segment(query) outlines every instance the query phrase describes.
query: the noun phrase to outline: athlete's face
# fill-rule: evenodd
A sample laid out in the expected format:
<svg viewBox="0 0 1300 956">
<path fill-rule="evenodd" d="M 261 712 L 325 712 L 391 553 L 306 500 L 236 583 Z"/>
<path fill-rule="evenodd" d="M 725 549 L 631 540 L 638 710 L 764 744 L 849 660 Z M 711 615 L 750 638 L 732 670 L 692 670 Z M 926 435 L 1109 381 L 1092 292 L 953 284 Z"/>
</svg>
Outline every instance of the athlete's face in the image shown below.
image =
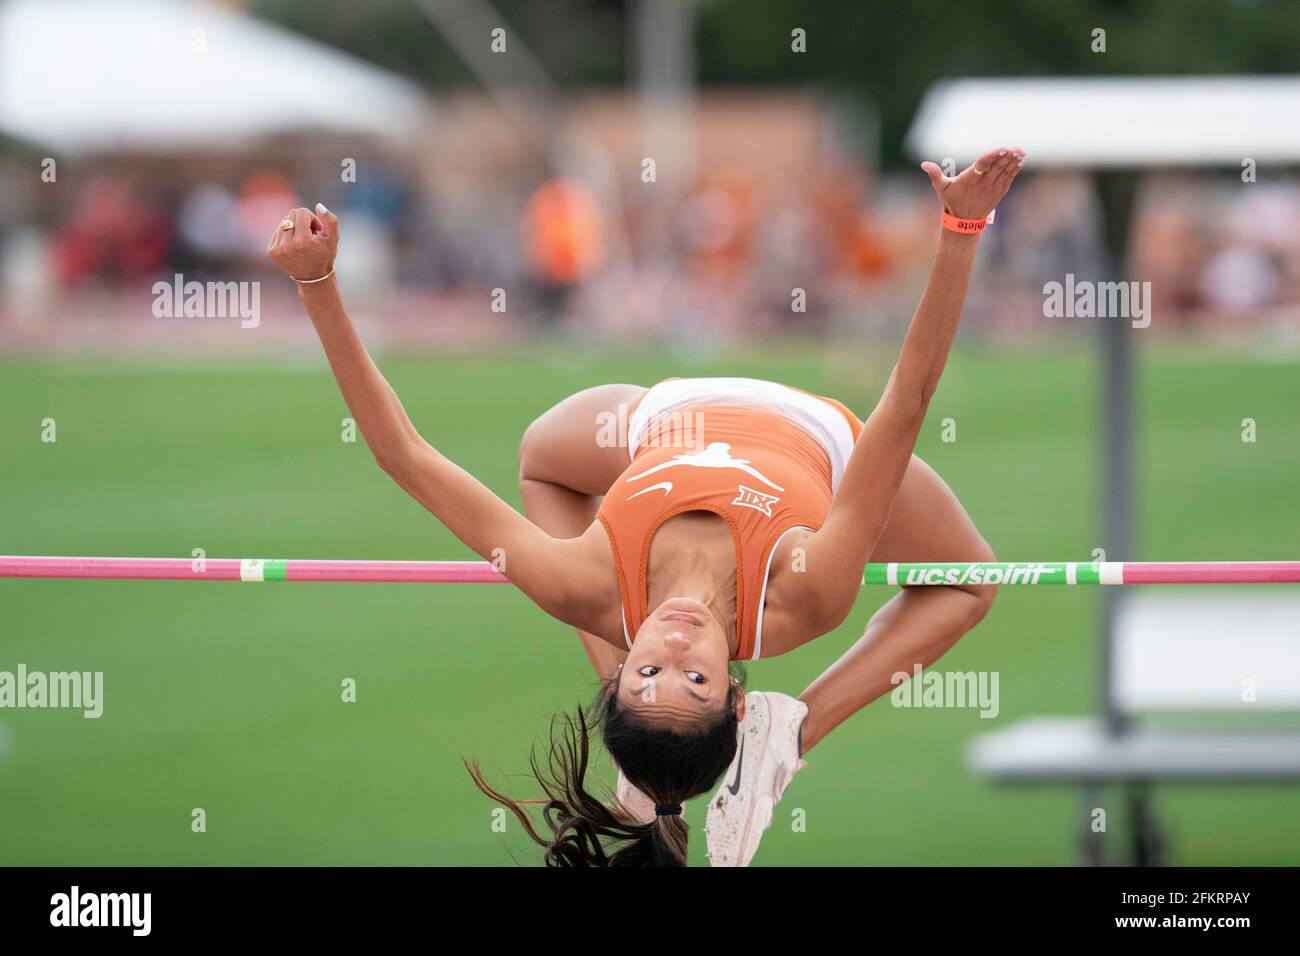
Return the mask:
<svg viewBox="0 0 1300 956">
<path fill-rule="evenodd" d="M 636 634 L 631 651 L 623 665 L 616 692 L 621 695 L 620 703 L 633 710 L 643 719 L 672 726 L 696 724 L 702 719 L 716 715 L 726 705 L 729 685 L 729 647 L 723 625 L 702 602 L 686 598 L 672 598 L 652 611 Z"/>
</svg>

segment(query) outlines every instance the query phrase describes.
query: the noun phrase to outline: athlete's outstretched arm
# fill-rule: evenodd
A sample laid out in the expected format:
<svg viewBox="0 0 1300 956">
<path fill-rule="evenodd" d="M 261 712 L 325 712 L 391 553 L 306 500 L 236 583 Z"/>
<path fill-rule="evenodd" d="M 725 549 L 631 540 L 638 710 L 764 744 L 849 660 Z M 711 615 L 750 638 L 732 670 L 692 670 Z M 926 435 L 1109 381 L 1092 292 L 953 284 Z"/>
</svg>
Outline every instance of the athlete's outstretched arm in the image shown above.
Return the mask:
<svg viewBox="0 0 1300 956">
<path fill-rule="evenodd" d="M 880 696 L 892 690 L 905 674 L 910 679 L 917 667 L 928 668 L 984 617 L 995 600 L 995 586 L 946 585 L 905 587 L 874 614 L 859 639 L 800 695 L 810 709 L 802 728 L 803 752 L 807 753 L 836 726 Z M 931 467 L 914 455 L 891 509 L 890 519 L 870 560 L 876 562 L 996 561 L 996 556 L 953 491 Z"/>
<path fill-rule="evenodd" d="M 861 573 L 888 520 L 893 501 L 911 459 L 919 431 L 945 365 L 959 323 L 979 236 L 942 229 L 933 270 L 906 334 L 899 358 L 877 405 L 865 423 L 822 528 L 807 540 L 806 551 L 808 567 L 806 605 L 810 611 L 809 639 L 838 625 L 851 610 L 860 585 Z M 922 163 L 946 212 L 963 219 L 985 219 L 1006 193 L 1025 161 L 1020 149 L 1004 148 L 988 152 L 955 178 L 944 177 L 935 163 Z"/>
<path fill-rule="evenodd" d="M 334 277 L 317 282 L 298 282 L 299 295 L 315 327 L 343 397 L 379 466 L 475 552 L 489 560 L 504 554 L 504 574 L 547 613 L 573 624 L 577 601 L 583 598 L 581 573 L 591 550 L 583 547 L 583 539 L 560 540 L 548 535 L 424 440 L 409 419 L 396 394 L 372 360 L 344 308 Z M 303 207 L 289 213 L 294 229 L 277 229 L 267 248 L 267 256 L 295 280 L 312 280 L 331 273 L 338 242 L 338 219 L 322 205 L 315 215 Z"/>
</svg>

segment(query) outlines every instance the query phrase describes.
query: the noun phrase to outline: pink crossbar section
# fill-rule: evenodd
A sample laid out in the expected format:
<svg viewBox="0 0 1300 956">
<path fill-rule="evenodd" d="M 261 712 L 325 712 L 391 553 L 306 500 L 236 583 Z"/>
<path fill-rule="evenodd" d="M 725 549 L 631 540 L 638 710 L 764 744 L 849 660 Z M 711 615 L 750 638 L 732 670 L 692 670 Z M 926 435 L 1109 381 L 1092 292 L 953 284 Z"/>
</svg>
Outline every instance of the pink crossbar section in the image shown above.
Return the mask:
<svg viewBox="0 0 1300 956">
<path fill-rule="evenodd" d="M 1239 584 L 1262 583 L 1300 583 L 1300 561 L 1276 561 L 1272 562 L 1208 562 L 1124 563 L 1123 568 L 1123 584 Z"/>
<path fill-rule="evenodd" d="M 241 581 L 241 561 L 237 559 L 206 559 L 202 573 L 194 570 L 194 560 L 187 558 L 156 558 L 0 556 L 0 578 L 41 578 L 196 581 Z M 298 560 L 288 559 L 285 580 L 292 582 L 507 583 L 507 578 L 484 561 L 360 561 Z"/>
<path fill-rule="evenodd" d="M 286 581 L 403 583 L 509 583 L 507 578 L 485 561 L 360 561 L 288 560 L 286 567 Z"/>
<path fill-rule="evenodd" d="M 207 559 L 201 572 L 195 570 L 192 558 L 58 557 L 52 556 L 0 556 L 0 578 L 39 578 L 200 581 L 241 581 L 240 559 Z M 435 583 L 507 583 L 507 578 L 484 561 L 390 561 L 290 560 L 285 561 L 285 581 L 294 582 Z M 1123 583 L 1127 585 L 1158 584 L 1217 584 L 1300 583 L 1300 561 L 1270 562 L 1209 562 L 1123 563 Z"/>
</svg>

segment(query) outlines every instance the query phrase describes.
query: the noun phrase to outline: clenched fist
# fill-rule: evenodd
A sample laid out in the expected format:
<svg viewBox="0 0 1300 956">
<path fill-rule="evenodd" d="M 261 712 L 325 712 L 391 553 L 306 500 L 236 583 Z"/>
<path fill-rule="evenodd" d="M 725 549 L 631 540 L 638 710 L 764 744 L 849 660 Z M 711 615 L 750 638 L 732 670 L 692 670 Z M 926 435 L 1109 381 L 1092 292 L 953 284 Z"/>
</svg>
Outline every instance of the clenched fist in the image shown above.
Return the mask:
<svg viewBox="0 0 1300 956">
<path fill-rule="evenodd" d="M 278 225 L 267 246 L 266 256 L 296 281 L 307 281 L 319 279 L 329 274 L 333 267 L 338 244 L 338 218 L 322 204 L 318 203 L 315 214 L 305 208 L 296 208 L 287 213 L 284 220 Z M 289 221 L 294 225 L 287 229 Z"/>
</svg>

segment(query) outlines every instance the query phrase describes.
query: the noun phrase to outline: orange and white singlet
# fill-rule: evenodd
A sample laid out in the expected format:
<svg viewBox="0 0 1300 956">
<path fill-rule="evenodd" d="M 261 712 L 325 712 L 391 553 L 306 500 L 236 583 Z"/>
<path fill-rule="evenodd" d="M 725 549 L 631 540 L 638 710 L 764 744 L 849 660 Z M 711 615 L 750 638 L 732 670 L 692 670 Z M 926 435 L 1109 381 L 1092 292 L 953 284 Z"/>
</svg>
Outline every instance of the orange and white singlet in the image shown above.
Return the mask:
<svg viewBox="0 0 1300 956">
<path fill-rule="evenodd" d="M 621 598 L 625 639 L 628 645 L 648 615 L 647 574 L 650 549 L 655 532 L 670 517 L 688 511 L 707 511 L 721 516 L 731 529 L 736 551 L 736 660 L 761 657 L 763 608 L 771 559 L 782 536 L 797 527 L 814 531 L 822 525 L 862 425 L 841 403 L 775 383 L 743 378 L 670 379 L 651 387 L 634 407 L 628 419 L 627 440 L 631 464 L 609 489 L 597 513 L 612 544 Z"/>
</svg>

